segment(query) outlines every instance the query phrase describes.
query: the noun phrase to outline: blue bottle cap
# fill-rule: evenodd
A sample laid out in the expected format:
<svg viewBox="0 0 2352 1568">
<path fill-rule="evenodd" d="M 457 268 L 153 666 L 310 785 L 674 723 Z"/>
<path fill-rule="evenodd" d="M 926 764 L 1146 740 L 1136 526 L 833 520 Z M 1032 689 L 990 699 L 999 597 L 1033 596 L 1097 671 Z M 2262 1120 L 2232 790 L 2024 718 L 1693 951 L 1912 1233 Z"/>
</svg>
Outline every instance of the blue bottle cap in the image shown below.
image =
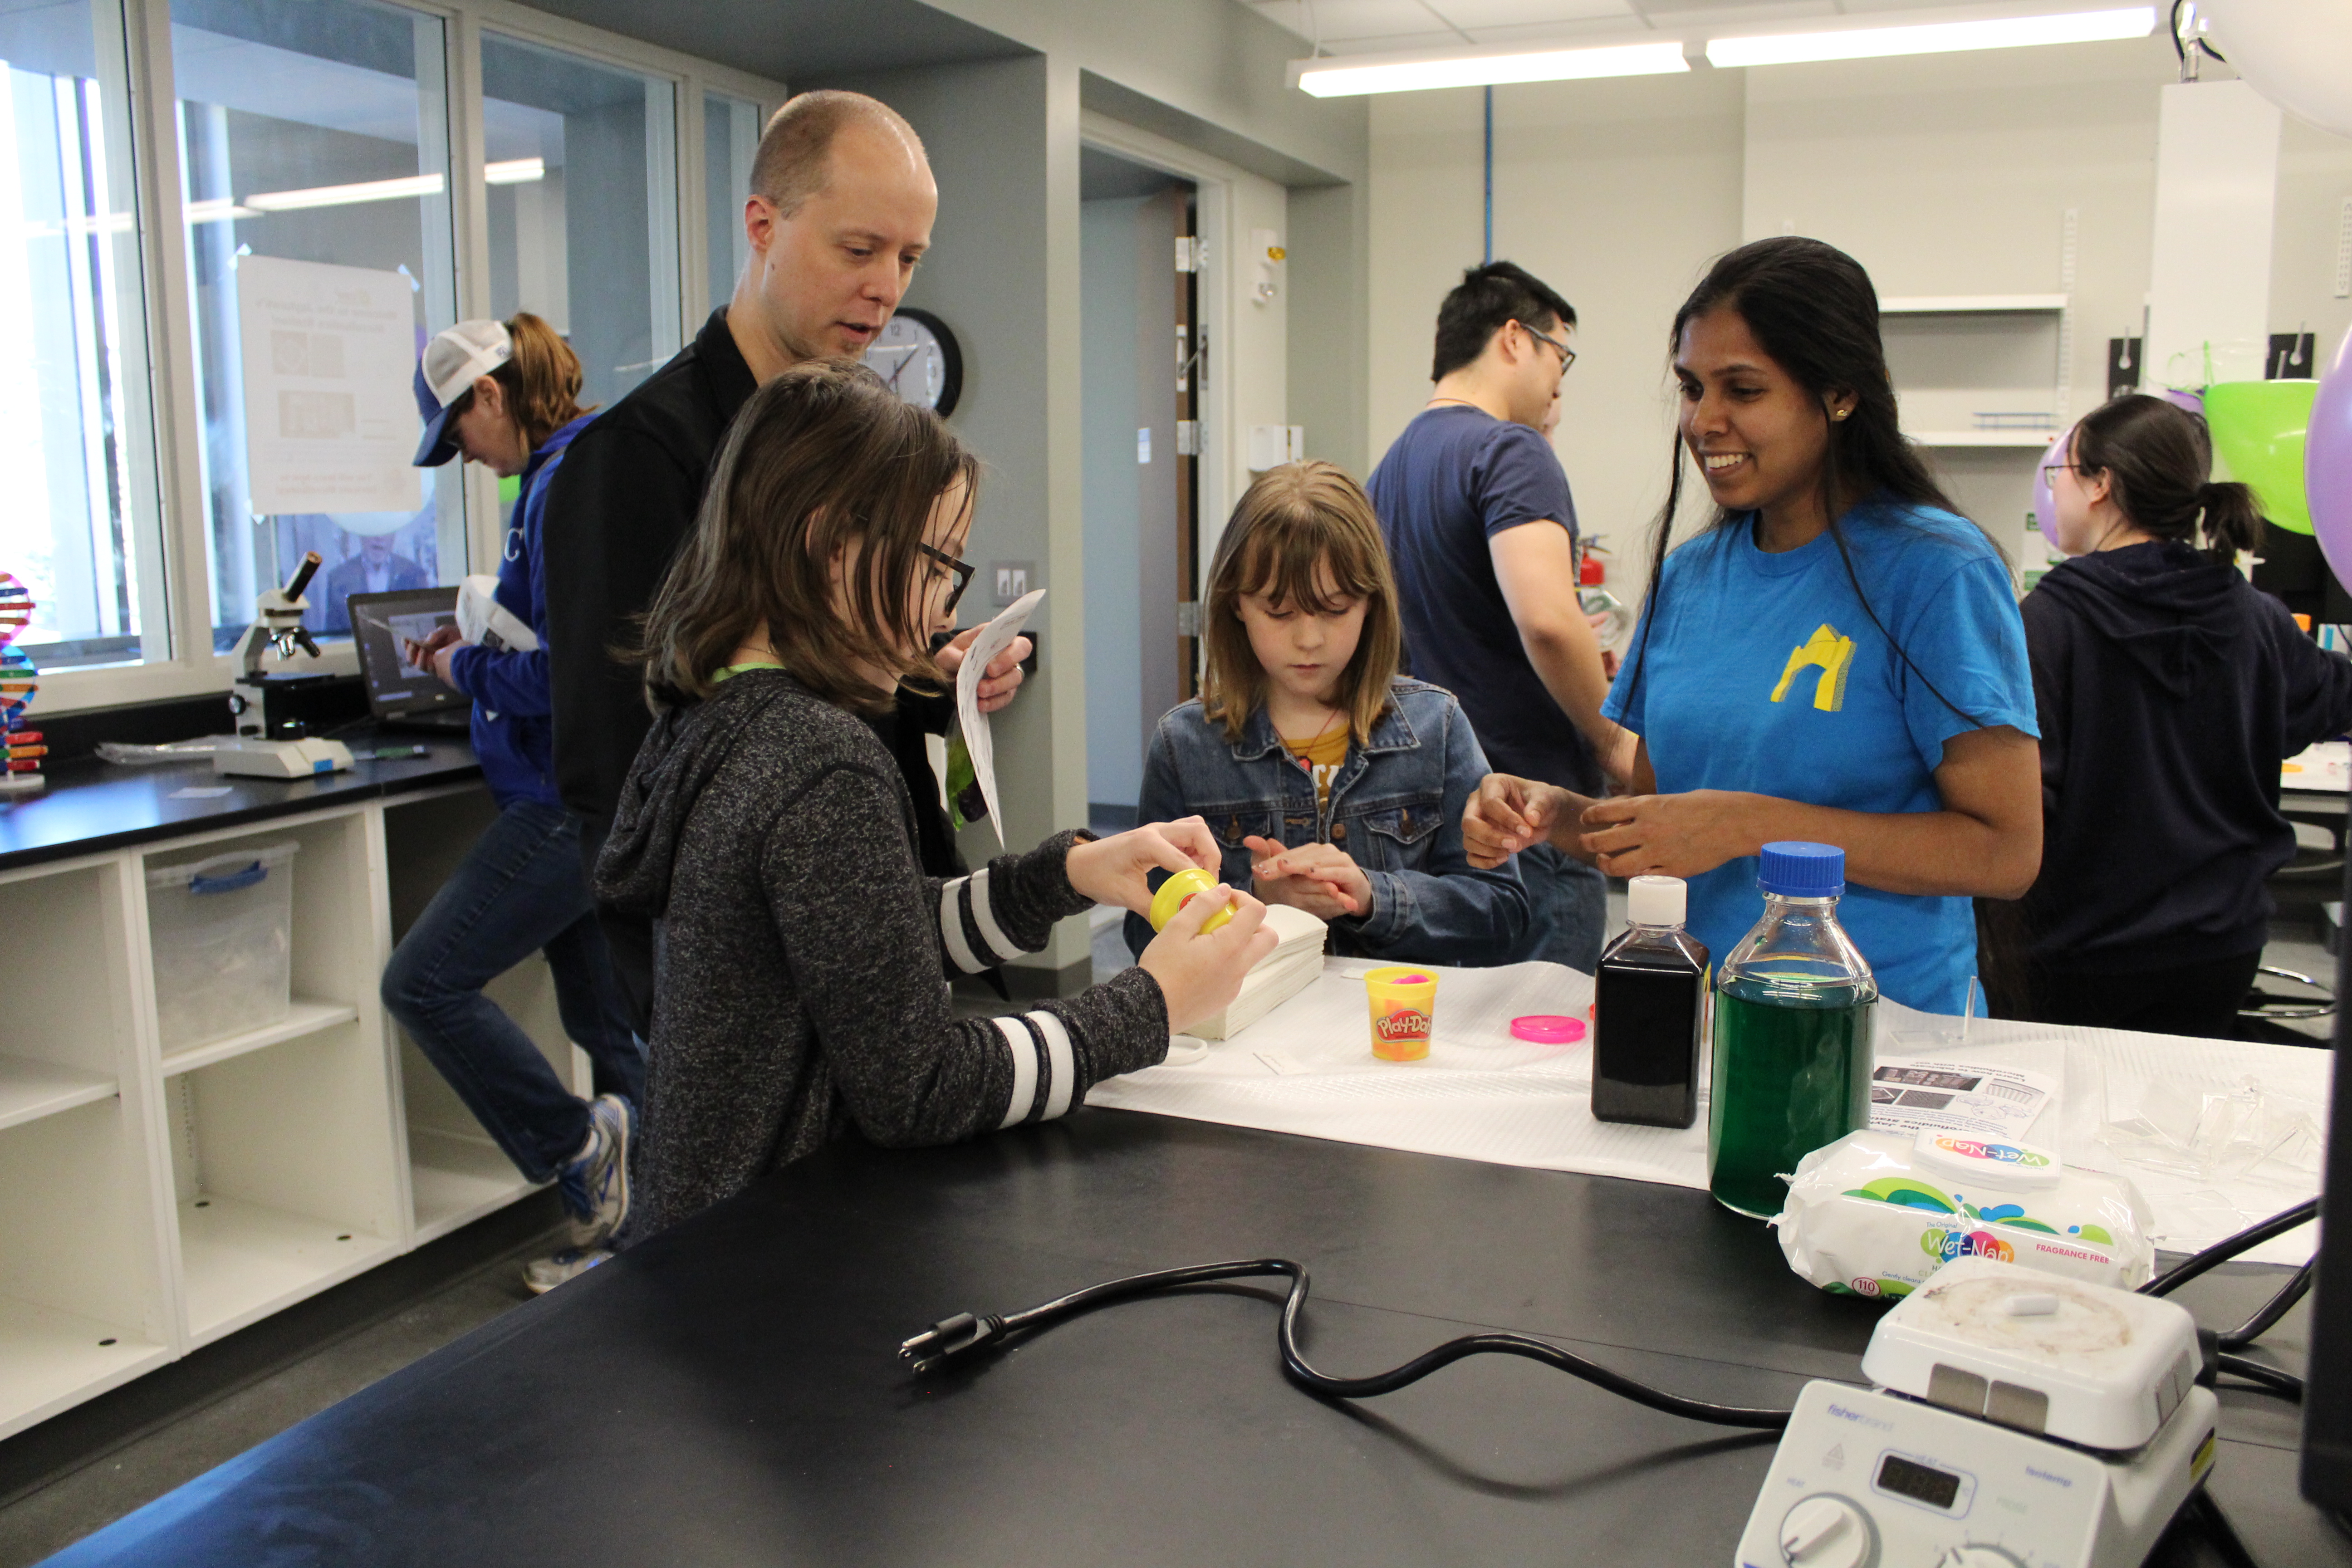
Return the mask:
<svg viewBox="0 0 2352 1568">
<path fill-rule="evenodd" d="M 1840 897 L 1843 889 L 1843 850 L 1836 847 L 1801 841 L 1778 841 L 1762 846 L 1758 885 L 1766 895 L 1805 898 Z"/>
</svg>

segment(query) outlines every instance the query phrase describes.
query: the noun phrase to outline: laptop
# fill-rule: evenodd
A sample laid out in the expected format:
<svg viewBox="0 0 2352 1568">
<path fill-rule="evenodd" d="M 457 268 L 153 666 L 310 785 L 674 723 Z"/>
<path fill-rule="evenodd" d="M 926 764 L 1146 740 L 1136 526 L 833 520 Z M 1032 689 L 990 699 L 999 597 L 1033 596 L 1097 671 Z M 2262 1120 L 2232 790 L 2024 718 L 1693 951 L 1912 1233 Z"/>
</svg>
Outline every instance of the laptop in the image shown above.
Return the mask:
<svg viewBox="0 0 2352 1568">
<path fill-rule="evenodd" d="M 349 595 L 347 604 L 362 675 L 373 718 L 383 729 L 462 736 L 470 731 L 471 700 L 403 659 L 402 649 L 407 641 L 425 642 L 440 626 L 455 626 L 457 589 L 454 585 Z"/>
</svg>

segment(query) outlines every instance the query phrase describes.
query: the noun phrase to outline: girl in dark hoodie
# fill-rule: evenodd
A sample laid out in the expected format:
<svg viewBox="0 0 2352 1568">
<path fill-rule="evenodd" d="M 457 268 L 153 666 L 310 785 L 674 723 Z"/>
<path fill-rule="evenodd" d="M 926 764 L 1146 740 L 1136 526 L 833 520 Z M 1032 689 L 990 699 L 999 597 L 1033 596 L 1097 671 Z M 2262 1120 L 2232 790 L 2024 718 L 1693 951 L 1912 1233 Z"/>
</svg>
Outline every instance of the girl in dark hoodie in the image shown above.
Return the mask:
<svg viewBox="0 0 2352 1568">
<path fill-rule="evenodd" d="M 737 416 L 715 468 L 700 519 L 648 614 L 645 640 L 647 690 L 657 719 L 635 760 L 596 873 L 600 897 L 652 917 L 657 930 L 655 1006 L 628 1238 L 648 1237 L 852 1130 L 884 1146 L 934 1144 L 1064 1114 L 1099 1079 L 1161 1061 L 1171 1033 L 1221 1010 L 1275 940 L 1255 899 L 1226 888 L 1192 899 L 1129 971 L 1076 996 L 1000 1019 L 957 1019 L 945 975 L 980 971 L 1045 946 L 1055 922 L 1101 902 L 1148 910 L 1147 871 L 1219 867 L 1219 845 L 1198 816 L 1102 839 L 1067 830 L 964 878 L 926 878 L 918 863 L 912 807 L 898 769 L 857 710 L 887 709 L 900 681 L 942 682 L 927 649 L 971 574 L 959 557 L 971 526 L 978 463 L 940 419 L 904 403 L 855 361 L 801 363 L 761 388 Z M 1204 920 L 1230 904 L 1231 922 L 1203 936 Z"/>
<path fill-rule="evenodd" d="M 2262 521 L 2246 486 L 2210 482 L 2210 447 L 2201 421 L 2158 397 L 2132 395 L 2112 401 L 2079 422 L 2066 461 L 2048 465 L 2059 548 L 2068 555 L 2022 603 L 2040 723 L 2045 822 L 2042 869 L 2027 897 L 2029 1016 L 2042 1021 L 2229 1038 L 2267 939 L 2267 877 L 2294 855 L 2294 832 L 2278 806 L 2282 760 L 2352 725 L 2352 661 L 2319 650 L 2278 601 L 2252 588 L 2235 563 L 2261 540 Z"/>
</svg>

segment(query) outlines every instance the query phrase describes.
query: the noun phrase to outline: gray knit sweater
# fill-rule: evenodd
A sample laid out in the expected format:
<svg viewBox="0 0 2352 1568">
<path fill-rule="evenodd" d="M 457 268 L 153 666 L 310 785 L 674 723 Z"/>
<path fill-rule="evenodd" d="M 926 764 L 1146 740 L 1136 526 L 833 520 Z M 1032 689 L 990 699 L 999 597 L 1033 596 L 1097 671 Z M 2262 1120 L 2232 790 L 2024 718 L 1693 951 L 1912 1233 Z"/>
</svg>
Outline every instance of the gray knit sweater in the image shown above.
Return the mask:
<svg viewBox="0 0 2352 1568">
<path fill-rule="evenodd" d="M 1163 1060 L 1170 1038 L 1163 996 L 1141 969 L 1015 1017 L 958 1022 L 950 1006 L 947 965 L 972 973 L 1045 945 L 1053 922 L 1089 907 L 1066 880 L 1067 832 L 952 881 L 924 878 L 915 858 L 911 809 L 900 774 L 869 727 L 775 669 L 731 678 L 711 699 L 662 716 L 637 754 L 595 877 L 598 896 L 657 921 L 656 996 L 643 1123 L 633 1154 L 630 1240 L 644 1239 L 852 1128 L 886 1147 L 935 1144 L 1067 1112 L 1096 1081 Z"/>
</svg>

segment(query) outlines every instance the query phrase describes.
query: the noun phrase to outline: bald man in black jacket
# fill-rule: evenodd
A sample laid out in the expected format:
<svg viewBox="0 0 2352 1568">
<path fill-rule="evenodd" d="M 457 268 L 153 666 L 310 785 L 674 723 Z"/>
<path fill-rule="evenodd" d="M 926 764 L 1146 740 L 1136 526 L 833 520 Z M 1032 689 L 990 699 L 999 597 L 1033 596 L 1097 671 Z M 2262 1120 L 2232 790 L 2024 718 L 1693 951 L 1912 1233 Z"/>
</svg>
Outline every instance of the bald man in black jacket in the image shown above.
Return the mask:
<svg viewBox="0 0 2352 1568">
<path fill-rule="evenodd" d="M 699 511 L 711 464 L 735 416 L 760 384 L 806 358 L 860 357 L 891 318 L 929 242 L 938 192 L 919 140 L 904 120 L 877 100 L 828 90 L 797 95 L 770 122 L 756 154 L 743 217 L 752 255 L 728 306 L 713 312 L 691 343 L 578 435 L 550 491 L 545 563 L 557 783 L 566 806 L 583 819 L 583 846 L 592 874 L 631 764 L 651 721 L 636 666 L 621 658 Z M 876 722 L 909 785 L 926 871 L 950 876 L 961 868 L 927 756 L 924 735 L 946 728 L 952 700 L 902 692 L 898 711 Z M 599 912 L 641 1037 L 650 1028 L 653 963 L 651 925 L 643 917 L 604 907 Z M 980 691 L 984 711 L 1010 700 L 1030 646 L 1022 638 L 987 671 Z M 940 662 L 952 673 L 971 637 L 967 632 L 940 650 Z"/>
</svg>

